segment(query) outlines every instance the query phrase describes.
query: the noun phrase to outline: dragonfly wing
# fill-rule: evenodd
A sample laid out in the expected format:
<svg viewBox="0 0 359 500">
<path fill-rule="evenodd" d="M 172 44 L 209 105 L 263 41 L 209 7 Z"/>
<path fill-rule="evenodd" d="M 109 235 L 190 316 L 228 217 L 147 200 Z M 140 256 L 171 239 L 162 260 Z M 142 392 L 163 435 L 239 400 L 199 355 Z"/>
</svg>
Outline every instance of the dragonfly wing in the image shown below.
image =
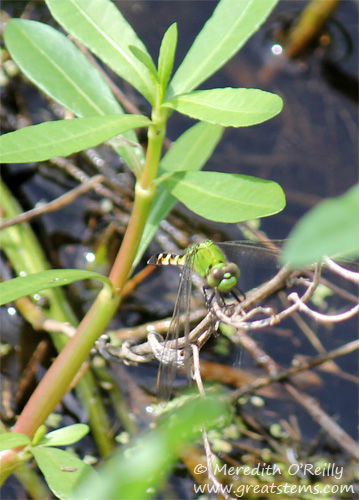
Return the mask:
<svg viewBox="0 0 359 500">
<path fill-rule="evenodd" d="M 218 245 L 224 252 L 228 259 L 237 263 L 238 260 L 249 259 L 254 262 L 256 266 L 264 267 L 266 266 L 275 267 L 279 267 L 278 259 L 279 259 L 281 252 L 281 248 L 284 244 L 285 240 L 269 240 L 268 246 L 259 242 L 255 242 L 244 240 L 240 240 L 238 241 L 231 241 L 223 243 L 218 243 Z"/>
<path fill-rule="evenodd" d="M 195 251 L 191 248 L 187 254 L 182 272 L 172 319 L 166 336 L 163 354 L 163 360 L 160 364 L 157 381 L 157 394 L 160 401 L 166 402 L 170 399 L 171 393 L 177 370 L 178 350 L 178 340 L 181 328 L 181 323 L 183 323 L 185 341 L 184 356 L 185 363 L 188 359 L 189 353 L 188 354 L 189 347 L 188 343 L 189 329 L 189 315 L 191 294 L 193 265 L 195 257 Z M 165 360 L 171 358 L 168 354 L 168 349 L 175 349 L 174 355 L 174 359 L 172 363 L 166 363 Z M 169 343 L 175 339 L 175 347 L 170 348 Z"/>
<path fill-rule="evenodd" d="M 239 258 L 240 259 L 246 258 L 254 261 L 256 265 L 263 267 L 270 266 L 279 268 L 280 266 L 279 260 L 283 246 L 289 241 L 284 239 L 280 240 L 271 239 L 264 243 L 246 240 L 230 241 L 222 243 L 216 243 L 223 251 L 229 260 L 233 260 L 236 264 Z M 335 262 L 354 271 L 358 271 L 359 269 L 358 258 L 344 255 L 331 256 Z M 322 264 L 325 268 L 325 263 Z"/>
</svg>

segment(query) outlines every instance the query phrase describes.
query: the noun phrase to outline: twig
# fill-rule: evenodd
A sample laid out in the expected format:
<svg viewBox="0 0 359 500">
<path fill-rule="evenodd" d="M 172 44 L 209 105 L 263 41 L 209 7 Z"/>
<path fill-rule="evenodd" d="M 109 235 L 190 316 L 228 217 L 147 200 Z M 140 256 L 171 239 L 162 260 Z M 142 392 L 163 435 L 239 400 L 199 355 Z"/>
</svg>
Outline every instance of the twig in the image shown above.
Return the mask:
<svg viewBox="0 0 359 500">
<path fill-rule="evenodd" d="M 218 304 L 214 305 L 215 314 L 221 322 L 225 323 L 233 327 L 248 330 L 259 329 L 277 324 L 285 318 L 289 316 L 299 309 L 299 304 L 294 304 L 277 314 L 272 315 L 268 318 L 251 322 L 247 322 L 247 316 L 242 314 L 246 307 L 245 301 L 235 308 L 236 309 L 233 315 L 229 316 L 220 308 Z M 263 290 L 267 292 L 272 289 L 277 290 L 283 278 L 282 275 L 286 276 L 290 269 L 285 267 L 278 272 L 278 274 L 263 286 Z M 309 286 L 302 298 L 303 302 L 308 301 L 310 299 L 319 283 L 320 275 L 320 267 L 317 265 L 315 272 L 313 281 Z M 262 312 L 268 312 L 264 308 L 259 311 Z"/>
<path fill-rule="evenodd" d="M 343 267 L 328 257 L 324 257 L 324 261 L 327 267 L 333 272 L 339 275 L 345 279 L 353 282 L 357 284 L 359 284 L 359 273 L 357 272 L 351 271 Z"/>
<path fill-rule="evenodd" d="M 48 319 L 46 318 L 40 326 L 40 324 L 36 325 L 36 329 L 42 329 L 48 332 L 58 333 L 62 333 L 71 338 L 71 337 L 75 335 L 76 332 L 76 328 L 69 323 L 57 321 L 57 320 Z"/>
<path fill-rule="evenodd" d="M 44 360 L 48 352 L 48 343 L 44 340 L 38 344 L 22 374 L 18 383 L 15 395 L 15 401 L 18 403 L 24 395 L 24 394 L 34 382 L 37 373 L 40 365 Z"/>
<path fill-rule="evenodd" d="M 237 399 L 243 396 L 253 392 L 274 382 L 277 382 L 289 378 L 289 377 L 323 364 L 334 359 L 352 352 L 359 349 L 359 340 L 355 340 L 341 347 L 311 359 L 303 361 L 285 370 L 280 371 L 267 377 L 262 377 L 258 378 L 254 381 L 249 383 L 242 387 L 233 391 L 232 395 L 233 399 Z"/>
<path fill-rule="evenodd" d="M 359 303 L 351 309 L 343 313 L 331 315 L 327 315 L 316 312 L 309 308 L 302 300 L 297 293 L 291 293 L 288 297 L 288 299 L 298 305 L 300 311 L 304 312 L 310 316 L 314 319 L 319 322 L 326 323 L 334 323 L 341 322 L 347 320 L 355 315 L 359 312 Z"/>
<path fill-rule="evenodd" d="M 76 165 L 66 158 L 55 157 L 51 159 L 51 163 L 62 169 L 66 170 L 72 177 L 76 179 L 82 183 L 89 182 L 90 178 L 87 174 L 77 167 Z M 125 204 L 123 199 L 115 194 L 112 189 L 106 188 L 99 183 L 95 187 L 95 192 L 106 198 L 112 200 L 116 205 L 124 210 L 126 210 Z M 109 183 L 108 179 L 104 178 L 105 182 Z"/>
<path fill-rule="evenodd" d="M 58 210 L 70 204 L 78 197 L 105 180 L 105 178 L 101 175 L 97 175 L 85 181 L 85 183 L 71 190 L 52 201 L 36 207 L 7 220 L 0 224 L 0 231 L 13 225 L 29 221 L 38 216 Z"/>
<path fill-rule="evenodd" d="M 162 320 L 149 322 L 136 327 L 123 328 L 109 332 L 109 334 L 113 335 L 117 338 L 121 340 L 133 339 L 135 337 L 138 339 L 146 338 L 150 331 L 156 331 L 157 333 L 165 335 L 167 333 L 171 320 L 171 316 Z M 202 308 L 192 312 L 189 319 L 190 323 L 197 323 L 205 317 L 208 313 L 208 309 Z M 184 322 L 182 316 L 180 319 L 180 324 Z M 127 290 L 127 286 L 125 286 L 123 290 Z"/>
<path fill-rule="evenodd" d="M 195 344 L 191 344 L 193 359 L 193 379 L 195 380 L 199 393 L 201 397 L 205 397 L 205 392 L 200 372 L 199 347 Z"/>
<path fill-rule="evenodd" d="M 215 458 L 215 456 L 212 451 L 208 437 L 205 427 L 202 431 L 202 436 L 207 462 L 207 473 L 209 481 L 211 481 L 213 485 L 215 485 L 225 498 L 231 498 L 229 495 L 222 491 L 223 490 L 223 486 L 214 473 L 213 465 Z M 195 344 L 190 345 L 192 349 L 193 365 L 193 379 L 195 380 L 199 393 L 201 397 L 205 397 L 205 392 L 200 372 L 200 368 L 199 347 Z"/>
</svg>

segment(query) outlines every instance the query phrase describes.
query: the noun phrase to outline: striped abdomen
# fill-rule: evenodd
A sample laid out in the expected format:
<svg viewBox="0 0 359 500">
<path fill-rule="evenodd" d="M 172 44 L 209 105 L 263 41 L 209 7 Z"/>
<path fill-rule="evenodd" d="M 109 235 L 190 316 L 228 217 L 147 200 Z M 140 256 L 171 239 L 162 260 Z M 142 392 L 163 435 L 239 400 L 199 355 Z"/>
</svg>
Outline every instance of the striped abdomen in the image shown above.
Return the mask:
<svg viewBox="0 0 359 500">
<path fill-rule="evenodd" d="M 160 253 L 154 255 L 149 259 L 147 263 L 150 265 L 162 266 L 166 266 L 170 265 L 175 266 L 184 266 L 186 258 L 186 255 L 182 255 L 173 253 Z"/>
</svg>

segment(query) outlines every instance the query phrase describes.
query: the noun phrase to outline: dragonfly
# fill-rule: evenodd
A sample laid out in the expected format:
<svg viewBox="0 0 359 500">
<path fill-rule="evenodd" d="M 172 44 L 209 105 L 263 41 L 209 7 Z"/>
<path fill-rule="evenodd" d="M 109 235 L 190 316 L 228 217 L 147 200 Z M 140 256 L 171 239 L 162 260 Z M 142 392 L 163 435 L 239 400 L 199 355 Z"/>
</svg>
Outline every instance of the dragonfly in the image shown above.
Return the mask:
<svg viewBox="0 0 359 500">
<path fill-rule="evenodd" d="M 163 253 L 155 254 L 149 260 L 147 264 L 157 266 L 179 266 L 182 270 L 178 291 L 173 314 L 167 333 L 165 341 L 157 379 L 157 393 L 160 401 L 165 403 L 169 400 L 178 365 L 176 359 L 169 363 L 169 348 L 168 343 L 178 342 L 182 322 L 184 325 L 184 337 L 188 340 L 189 330 L 189 316 L 192 280 L 192 272 L 197 273 L 204 282 L 204 290 L 212 289 L 211 298 L 207 301 L 209 305 L 215 295 L 220 298 L 224 294 L 231 293 L 236 296 L 237 285 L 241 274 L 238 265 L 228 260 L 226 255 L 232 254 L 240 257 L 245 254 L 252 253 L 261 254 L 260 258 L 277 263 L 278 251 L 275 244 L 279 242 L 273 240 L 272 248 L 261 247 L 258 243 L 246 241 L 239 241 L 217 244 L 209 240 L 198 244 L 191 245 L 184 254 Z M 177 353 L 178 349 L 172 348 L 172 352 Z M 184 364 L 188 364 L 188 360 L 184 359 Z"/>
<path fill-rule="evenodd" d="M 154 255 L 149 259 L 148 264 L 158 266 L 177 266 L 181 268 L 182 272 L 173 314 L 166 336 L 159 367 L 157 382 L 157 392 L 159 400 L 165 403 L 170 399 L 173 384 L 179 364 L 175 358 L 169 352 L 174 353 L 178 357 L 178 350 L 177 346 L 182 324 L 184 329 L 185 346 L 182 366 L 189 367 L 189 344 L 188 340 L 189 334 L 189 314 L 193 271 L 204 280 L 204 291 L 211 289 L 212 293 L 211 298 L 206 302 L 209 306 L 215 295 L 221 299 L 223 294 L 230 293 L 235 296 L 239 279 L 241 275 L 240 268 L 231 259 L 241 262 L 241 268 L 247 267 L 246 259 L 253 260 L 257 268 L 262 264 L 273 270 L 280 267 L 278 260 L 281 248 L 287 240 L 267 240 L 265 244 L 246 240 L 217 243 L 209 240 L 198 244 L 191 245 L 184 254 L 162 253 Z M 358 272 L 358 263 L 350 260 L 335 258 L 339 262 Z M 172 349 L 175 342 L 176 349 Z"/>
</svg>

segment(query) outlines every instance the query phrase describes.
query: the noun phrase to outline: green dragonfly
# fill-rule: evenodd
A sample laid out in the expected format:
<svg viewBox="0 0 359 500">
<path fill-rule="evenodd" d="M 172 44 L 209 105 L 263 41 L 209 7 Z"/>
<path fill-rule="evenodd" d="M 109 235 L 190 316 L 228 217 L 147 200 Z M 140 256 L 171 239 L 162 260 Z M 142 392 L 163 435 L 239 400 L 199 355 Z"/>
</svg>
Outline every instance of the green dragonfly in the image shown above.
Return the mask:
<svg viewBox="0 0 359 500">
<path fill-rule="evenodd" d="M 178 349 L 171 349 L 168 345 L 169 341 L 173 346 L 173 341 L 178 342 L 181 326 L 181 320 L 184 319 L 184 338 L 188 340 L 189 330 L 189 315 L 192 280 L 192 273 L 196 272 L 204 281 L 204 289 L 212 289 L 212 295 L 208 302 L 210 303 L 214 296 L 229 293 L 234 293 L 240 276 L 240 269 L 235 263 L 228 260 L 226 255 L 235 255 L 237 259 L 248 253 L 276 264 L 278 255 L 276 244 L 282 245 L 282 241 L 272 241 L 272 248 L 261 247 L 260 244 L 247 241 L 236 241 L 217 244 L 210 240 L 199 244 L 191 245 L 184 254 L 161 253 L 154 255 L 149 259 L 148 264 L 158 266 L 178 266 L 182 268 L 182 272 L 172 319 L 166 337 L 162 357 L 161 355 L 157 383 L 157 391 L 159 399 L 165 402 L 169 400 L 176 372 L 178 366 L 188 364 L 188 352 L 182 362 L 168 355 L 169 350 L 178 357 Z"/>
</svg>

